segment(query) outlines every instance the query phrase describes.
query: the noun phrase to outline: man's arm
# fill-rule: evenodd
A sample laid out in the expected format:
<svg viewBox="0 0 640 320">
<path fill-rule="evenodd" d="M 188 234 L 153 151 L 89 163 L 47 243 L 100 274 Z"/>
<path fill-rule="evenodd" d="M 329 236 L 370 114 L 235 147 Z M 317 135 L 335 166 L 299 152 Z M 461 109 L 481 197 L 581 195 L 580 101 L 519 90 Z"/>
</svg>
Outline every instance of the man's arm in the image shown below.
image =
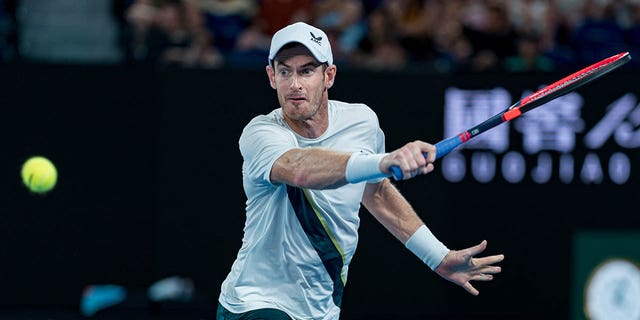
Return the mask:
<svg viewBox="0 0 640 320">
<path fill-rule="evenodd" d="M 294 186 L 312 189 L 330 189 L 339 187 L 349 183 L 355 183 L 390 175 L 390 167 L 396 165 L 403 171 L 404 179 L 409 179 L 421 174 L 427 174 L 433 170 L 433 162 L 435 158 L 435 148 L 430 144 L 420 141 L 413 141 L 388 154 L 370 155 L 363 155 L 340 152 L 324 148 L 296 148 L 289 150 L 277 159 L 270 172 L 270 178 L 273 183 L 283 183 Z M 426 153 L 430 156 L 426 160 L 422 154 Z"/>
<path fill-rule="evenodd" d="M 424 224 L 423 222 L 408 202 L 388 179 L 386 179 L 376 184 L 367 184 L 364 193 L 362 202 L 365 207 L 388 231 L 404 244 L 415 233 L 418 228 Z"/>
<path fill-rule="evenodd" d="M 307 148 L 303 149 L 291 149 L 278 158 L 271 169 L 270 178 L 273 183 L 283 183 L 288 185 L 314 189 L 333 189 L 344 185 L 348 183 L 345 177 L 345 169 L 351 154 L 322 148 Z"/>
<path fill-rule="evenodd" d="M 492 265 L 505 259 L 502 254 L 479 258 L 473 257 L 485 251 L 487 243 L 483 241 L 478 245 L 462 250 L 450 250 L 440 243 L 422 221 L 408 202 L 387 178 L 376 184 L 367 184 L 363 197 L 363 204 L 367 209 L 380 223 L 409 249 L 434 270 L 440 276 L 462 287 L 468 292 L 474 295 L 478 295 L 479 291 L 472 286 L 470 281 L 489 281 L 493 279 L 493 274 L 501 273 L 501 267 Z"/>
</svg>

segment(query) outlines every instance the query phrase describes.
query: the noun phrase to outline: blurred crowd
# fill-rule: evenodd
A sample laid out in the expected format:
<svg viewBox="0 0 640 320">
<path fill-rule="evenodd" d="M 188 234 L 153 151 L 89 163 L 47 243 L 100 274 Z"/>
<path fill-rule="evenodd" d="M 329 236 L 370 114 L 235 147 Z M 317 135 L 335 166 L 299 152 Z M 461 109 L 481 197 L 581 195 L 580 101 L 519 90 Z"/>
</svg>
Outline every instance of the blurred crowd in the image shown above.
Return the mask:
<svg viewBox="0 0 640 320">
<path fill-rule="evenodd" d="M 335 59 L 339 67 L 377 70 L 428 70 L 438 72 L 479 72 L 501 70 L 512 72 L 574 69 L 622 51 L 640 52 L 640 0 L 364 0 L 114 0 L 113 13 L 119 25 L 123 63 L 205 68 L 265 66 L 271 36 L 280 28 L 295 21 L 305 21 L 324 29 L 332 40 Z"/>
</svg>

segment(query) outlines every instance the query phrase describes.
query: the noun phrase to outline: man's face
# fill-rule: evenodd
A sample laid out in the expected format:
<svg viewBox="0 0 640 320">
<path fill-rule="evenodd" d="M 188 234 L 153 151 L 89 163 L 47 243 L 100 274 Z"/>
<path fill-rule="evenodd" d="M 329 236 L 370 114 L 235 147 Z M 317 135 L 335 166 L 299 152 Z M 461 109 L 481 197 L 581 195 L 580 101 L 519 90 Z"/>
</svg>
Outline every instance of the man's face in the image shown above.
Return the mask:
<svg viewBox="0 0 640 320">
<path fill-rule="evenodd" d="M 274 61 L 274 68 L 267 67 L 267 71 L 271 85 L 277 92 L 278 99 L 281 106 L 286 117 L 292 120 L 301 121 L 312 119 L 317 113 L 323 104 L 326 105 L 328 98 L 327 90 L 333 83 L 335 72 L 335 66 L 330 66 L 324 70 L 323 65 L 318 63 L 310 54 L 295 54 L 280 61 Z"/>
</svg>

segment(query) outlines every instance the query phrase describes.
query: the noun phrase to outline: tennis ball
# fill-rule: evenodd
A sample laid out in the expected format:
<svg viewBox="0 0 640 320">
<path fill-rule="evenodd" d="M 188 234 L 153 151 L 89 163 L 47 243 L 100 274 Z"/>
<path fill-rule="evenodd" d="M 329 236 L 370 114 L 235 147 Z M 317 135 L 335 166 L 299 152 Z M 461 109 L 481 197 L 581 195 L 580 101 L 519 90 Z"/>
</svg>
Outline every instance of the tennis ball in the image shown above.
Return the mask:
<svg viewBox="0 0 640 320">
<path fill-rule="evenodd" d="M 35 193 L 42 194 L 48 192 L 53 189 L 57 181 L 57 170 L 51 161 L 44 157 L 40 156 L 35 156 L 28 159 L 22 166 L 21 174 L 24 185 L 31 191 Z"/>
</svg>

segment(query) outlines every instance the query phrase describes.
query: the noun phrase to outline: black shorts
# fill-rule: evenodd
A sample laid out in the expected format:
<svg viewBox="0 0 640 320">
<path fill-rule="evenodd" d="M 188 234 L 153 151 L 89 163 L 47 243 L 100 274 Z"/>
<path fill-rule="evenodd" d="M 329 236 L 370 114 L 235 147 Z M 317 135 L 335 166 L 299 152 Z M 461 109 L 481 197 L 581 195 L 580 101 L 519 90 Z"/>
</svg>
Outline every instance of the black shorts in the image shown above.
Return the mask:
<svg viewBox="0 0 640 320">
<path fill-rule="evenodd" d="M 229 311 L 220 304 L 218 304 L 216 315 L 216 320 L 292 320 L 286 313 L 277 309 L 269 308 L 259 309 L 253 310 L 246 312 L 237 314 Z"/>
</svg>

